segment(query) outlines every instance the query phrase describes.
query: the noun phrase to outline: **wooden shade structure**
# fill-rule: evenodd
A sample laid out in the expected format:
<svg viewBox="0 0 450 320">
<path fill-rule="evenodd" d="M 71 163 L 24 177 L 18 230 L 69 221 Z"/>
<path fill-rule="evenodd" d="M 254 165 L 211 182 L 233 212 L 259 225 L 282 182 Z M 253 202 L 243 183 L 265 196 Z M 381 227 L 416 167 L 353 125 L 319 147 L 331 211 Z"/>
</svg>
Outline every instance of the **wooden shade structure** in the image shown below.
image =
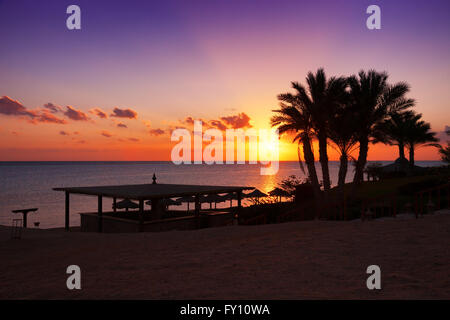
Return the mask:
<svg viewBox="0 0 450 320">
<path fill-rule="evenodd" d="M 231 186 L 186 185 L 180 184 L 158 184 L 123 185 L 103 186 L 75 187 L 65 187 L 55 188 L 52 190 L 65 192 L 65 228 L 69 231 L 70 201 L 70 194 L 97 196 L 98 200 L 98 231 L 102 233 L 103 217 L 102 198 L 104 197 L 116 199 L 124 199 L 137 200 L 139 203 L 140 225 L 143 226 L 144 222 L 144 201 L 148 200 L 152 200 L 152 206 L 151 213 L 158 217 L 161 214 L 160 209 L 160 200 L 178 197 L 193 197 L 195 200 L 195 215 L 199 217 L 200 207 L 200 199 L 202 195 L 229 193 L 235 193 L 238 200 L 238 206 L 241 207 L 242 190 L 253 190 L 253 187 Z"/>
<path fill-rule="evenodd" d="M 288 192 L 286 191 L 277 187 L 278 188 L 274 188 L 271 192 L 270 190 L 269 195 L 272 196 L 279 197 L 279 201 L 281 202 L 281 198 L 284 197 L 289 197 L 292 195 Z"/>
<path fill-rule="evenodd" d="M 124 199 L 124 200 L 117 202 L 114 204 L 113 205 L 113 209 L 126 209 L 127 212 L 130 209 L 135 209 L 139 208 L 139 204 L 135 203 L 128 199 Z"/>
<path fill-rule="evenodd" d="M 250 198 L 257 199 L 258 204 L 259 203 L 259 199 L 263 197 L 267 197 L 268 195 L 264 193 L 257 189 L 256 189 L 251 192 L 242 195 L 246 198 Z"/>
</svg>

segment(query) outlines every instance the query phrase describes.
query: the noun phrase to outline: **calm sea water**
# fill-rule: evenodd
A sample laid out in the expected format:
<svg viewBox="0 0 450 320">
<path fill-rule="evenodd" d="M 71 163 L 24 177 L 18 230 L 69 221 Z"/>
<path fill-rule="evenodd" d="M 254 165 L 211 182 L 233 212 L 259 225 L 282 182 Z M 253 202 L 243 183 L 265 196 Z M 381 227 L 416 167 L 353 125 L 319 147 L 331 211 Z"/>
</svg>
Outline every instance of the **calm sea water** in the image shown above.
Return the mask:
<svg viewBox="0 0 450 320">
<path fill-rule="evenodd" d="M 260 165 L 183 165 L 177 166 L 170 162 L 0 162 L 0 225 L 11 225 L 13 215 L 10 210 L 33 207 L 39 207 L 37 214 L 29 214 L 29 227 L 39 220 L 41 228 L 62 227 L 64 223 L 64 192 L 54 192 L 51 188 L 60 187 L 151 183 L 153 173 L 157 174 L 158 183 L 253 186 L 264 192 L 270 191 L 282 180 L 290 175 L 304 176 L 297 162 L 281 162 L 278 174 L 271 176 L 260 176 Z M 97 199 L 93 197 L 71 195 L 71 226 L 79 225 L 79 216 L 77 212 L 95 211 L 97 206 Z M 333 184 L 337 182 L 339 162 L 330 162 L 330 173 Z M 418 161 L 417 166 L 438 166 L 443 163 L 436 161 Z M 104 210 L 111 209 L 111 199 L 104 199 Z M 353 176 L 353 168 L 350 168 L 347 180 L 351 180 Z M 316 164 L 319 173 L 320 166 Z M 385 164 L 392 162 L 381 162 Z"/>
</svg>

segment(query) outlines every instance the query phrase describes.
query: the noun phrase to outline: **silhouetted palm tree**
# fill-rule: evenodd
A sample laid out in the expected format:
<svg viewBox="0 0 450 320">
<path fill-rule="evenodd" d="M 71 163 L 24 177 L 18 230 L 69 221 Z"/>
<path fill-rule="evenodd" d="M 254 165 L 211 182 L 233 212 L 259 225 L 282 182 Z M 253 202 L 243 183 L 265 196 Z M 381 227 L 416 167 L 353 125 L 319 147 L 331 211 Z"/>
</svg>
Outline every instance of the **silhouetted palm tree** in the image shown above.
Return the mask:
<svg viewBox="0 0 450 320">
<path fill-rule="evenodd" d="M 416 122 L 420 119 L 421 115 L 417 114 L 412 111 L 406 111 L 404 112 L 395 112 L 391 114 L 389 118 L 382 122 L 378 124 L 375 128 L 374 138 L 373 142 L 376 143 L 381 142 L 385 144 L 394 145 L 398 146 L 400 159 L 406 159 L 404 150 L 406 142 L 408 135 L 411 130 L 410 127 L 415 125 Z"/>
<path fill-rule="evenodd" d="M 442 161 L 450 164 L 450 141 L 447 141 L 447 145 L 446 147 L 440 146 L 439 148 L 439 152 L 441 155 L 441 159 Z M 448 136 L 450 136 L 450 129 L 449 129 L 445 131 Z"/>
<path fill-rule="evenodd" d="M 422 120 L 420 120 L 422 116 L 420 113 L 413 118 L 409 120 L 407 128 L 406 145 L 409 150 L 409 161 L 411 166 L 415 165 L 414 164 L 414 153 L 416 149 L 422 146 L 428 146 L 441 147 L 436 142 L 440 141 L 435 137 L 437 133 L 429 131 L 431 130 L 430 124 Z"/>
<path fill-rule="evenodd" d="M 404 96 L 409 90 L 408 84 L 401 82 L 391 86 L 387 82 L 388 75 L 384 72 L 380 73 L 370 69 L 368 72 L 360 71 L 358 76 L 352 76 L 347 79 L 350 87 L 351 104 L 353 109 L 354 119 L 357 129 L 355 133 L 359 144 L 359 153 L 355 168 L 354 182 L 355 186 L 363 181 L 364 166 L 366 165 L 370 139 L 374 136 L 376 125 L 385 120 L 388 115 L 393 112 L 400 111 L 412 106 L 415 102 L 411 99 L 405 99 Z"/>
<path fill-rule="evenodd" d="M 315 167 L 315 161 L 312 146 L 312 140 L 313 134 L 311 116 L 301 101 L 297 96 L 288 93 L 286 94 L 281 94 L 277 97 L 280 101 L 280 109 L 274 110 L 272 111 L 276 113 L 271 119 L 271 125 L 278 127 L 279 133 L 291 133 L 295 134 L 293 141 L 298 143 L 298 153 L 300 165 L 303 171 L 303 168 L 301 159 L 300 144 L 303 148 L 303 152 L 308 171 L 308 177 L 313 187 L 317 199 L 320 193 L 320 188 Z"/>
<path fill-rule="evenodd" d="M 342 189 L 345 185 L 345 181 L 348 168 L 348 161 L 351 153 L 356 147 L 358 141 L 355 134 L 356 130 L 355 122 L 353 116 L 352 110 L 348 105 L 344 105 L 337 109 L 334 116 L 329 123 L 329 130 L 330 138 L 340 155 L 340 164 L 338 176 L 338 187 Z"/>
<path fill-rule="evenodd" d="M 328 163 L 327 146 L 328 128 L 329 121 L 338 105 L 343 102 L 346 95 L 346 78 L 342 77 L 331 77 L 328 81 L 324 71 L 321 67 L 315 74 L 309 72 L 306 78 L 307 88 L 297 82 L 292 83 L 293 88 L 297 91 L 297 97 L 304 108 L 306 108 L 311 116 L 312 126 L 317 137 L 319 148 L 319 160 L 321 165 L 324 190 L 328 191 L 331 185 L 329 171 Z"/>
</svg>

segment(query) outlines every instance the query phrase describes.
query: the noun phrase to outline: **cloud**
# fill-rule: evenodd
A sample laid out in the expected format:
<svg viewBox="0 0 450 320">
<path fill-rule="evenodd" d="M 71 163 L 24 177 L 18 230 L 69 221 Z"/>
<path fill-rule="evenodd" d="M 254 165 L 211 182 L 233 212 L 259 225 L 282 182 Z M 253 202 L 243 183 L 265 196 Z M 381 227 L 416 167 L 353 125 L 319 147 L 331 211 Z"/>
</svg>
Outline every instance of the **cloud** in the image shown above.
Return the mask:
<svg viewBox="0 0 450 320">
<path fill-rule="evenodd" d="M 243 128 L 250 128 L 253 126 L 249 123 L 251 119 L 249 116 L 243 112 L 233 116 L 221 117 L 220 119 L 230 127 L 234 129 Z"/>
<path fill-rule="evenodd" d="M 62 124 L 66 124 L 69 123 L 65 120 L 57 117 L 52 113 L 49 111 L 45 109 L 44 108 L 41 112 L 36 115 L 36 117 L 29 121 L 32 123 L 47 123 Z"/>
<path fill-rule="evenodd" d="M 190 117 L 188 117 L 181 122 L 187 124 L 189 125 L 193 125 L 194 124 L 194 120 L 193 118 L 189 116 Z"/>
<path fill-rule="evenodd" d="M 44 108 L 48 109 L 51 113 L 57 113 L 63 110 L 62 107 L 55 105 L 52 103 L 50 102 L 46 104 L 45 103 Z"/>
<path fill-rule="evenodd" d="M 60 131 L 59 134 L 65 136 L 71 135 L 67 132 L 65 131 Z"/>
<path fill-rule="evenodd" d="M 156 129 L 152 129 L 149 131 L 151 135 L 155 136 L 159 136 L 164 134 L 166 132 L 162 129 L 158 128 Z"/>
<path fill-rule="evenodd" d="M 139 142 L 140 140 L 136 138 L 128 138 L 129 141 L 135 142 Z"/>
<path fill-rule="evenodd" d="M 108 138 L 112 137 L 112 134 L 107 131 L 103 131 L 102 130 L 101 135 Z"/>
<path fill-rule="evenodd" d="M 119 122 L 118 124 L 117 122 L 117 127 L 122 128 L 127 128 L 127 125 L 121 122 Z"/>
<path fill-rule="evenodd" d="M 70 106 L 65 107 L 67 108 L 66 112 L 64 112 L 64 115 L 68 117 L 70 119 L 77 121 L 85 121 L 89 120 L 88 116 L 85 113 Z"/>
<path fill-rule="evenodd" d="M 126 118 L 132 119 L 136 119 L 137 117 L 137 112 L 131 109 L 121 109 L 116 107 L 116 108 L 113 109 L 113 114 L 112 112 L 111 117 Z"/>
<path fill-rule="evenodd" d="M 0 97 L 0 114 L 9 116 L 24 117 L 29 118 L 28 121 L 33 124 L 40 123 L 45 123 L 66 124 L 67 122 L 63 119 L 59 118 L 52 114 L 50 110 L 46 108 L 47 109 L 35 110 L 31 110 L 27 108 L 18 101 L 12 99 L 7 96 Z"/>
<path fill-rule="evenodd" d="M 0 114 L 2 114 L 10 116 L 27 116 L 31 118 L 35 118 L 37 115 L 35 111 L 32 111 L 28 109 L 24 106 L 18 101 L 14 100 L 7 96 L 4 96 L 0 98 Z"/>
<path fill-rule="evenodd" d="M 94 108 L 90 110 L 89 111 L 89 112 L 99 117 L 100 118 L 104 119 L 108 117 L 108 115 L 104 111 L 99 108 Z"/>
<path fill-rule="evenodd" d="M 214 128 L 216 128 L 223 131 L 227 129 L 226 125 L 225 125 L 219 120 L 211 120 L 209 123 L 210 126 Z"/>
</svg>

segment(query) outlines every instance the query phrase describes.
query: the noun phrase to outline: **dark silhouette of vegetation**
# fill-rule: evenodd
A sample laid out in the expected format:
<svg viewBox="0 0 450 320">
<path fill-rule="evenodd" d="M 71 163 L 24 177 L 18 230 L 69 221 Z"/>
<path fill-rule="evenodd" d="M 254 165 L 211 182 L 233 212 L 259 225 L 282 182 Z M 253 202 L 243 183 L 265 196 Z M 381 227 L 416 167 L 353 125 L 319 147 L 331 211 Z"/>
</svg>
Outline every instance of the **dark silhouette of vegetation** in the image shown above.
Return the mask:
<svg viewBox="0 0 450 320">
<path fill-rule="evenodd" d="M 277 126 L 280 134 L 287 133 L 295 134 L 293 141 L 298 143 L 298 149 L 299 161 L 301 168 L 303 168 L 301 159 L 300 145 L 302 145 L 303 152 L 308 172 L 308 179 L 311 183 L 314 189 L 315 197 L 318 198 L 320 193 L 320 187 L 315 167 L 315 160 L 312 145 L 312 141 L 314 137 L 311 115 L 308 108 L 307 109 L 302 100 L 297 96 L 301 93 L 294 94 L 288 93 L 278 95 L 280 102 L 280 109 L 274 110 L 272 111 L 276 113 L 271 119 L 272 126 Z"/>
<path fill-rule="evenodd" d="M 439 152 L 441 155 L 441 159 L 442 161 L 447 163 L 450 164 L 450 141 L 447 141 L 447 145 L 446 147 L 440 146 L 439 148 Z M 446 133 L 449 137 L 450 135 L 450 129 L 446 131 Z"/>
<path fill-rule="evenodd" d="M 400 82 L 392 85 L 388 83 L 388 76 L 386 72 L 378 72 L 374 70 L 362 71 L 347 78 L 341 77 L 327 78 L 324 71 L 321 67 L 316 73 L 308 72 L 305 85 L 295 82 L 291 83 L 295 93 L 285 93 L 278 96 L 280 108 L 272 111 L 276 114 L 271 119 L 271 125 L 278 128 L 280 134 L 291 133 L 298 146 L 299 163 L 303 171 L 302 152 L 308 172 L 308 180 L 314 189 L 317 200 L 320 194 L 320 187 L 314 162 L 313 141 L 317 139 L 319 147 L 319 160 L 321 164 L 324 190 L 326 195 L 331 185 L 329 174 L 327 148 L 328 144 L 340 153 L 340 162 L 338 178 L 338 187 L 343 190 L 348 169 L 348 163 L 351 159 L 355 164 L 354 186 L 359 185 L 363 180 L 365 172 L 378 176 L 379 167 L 365 171 L 370 143 L 382 143 L 398 146 L 399 158 L 406 162 L 405 147 L 409 150 L 409 163 L 414 166 L 414 151 L 421 146 L 437 146 L 435 133 L 430 131 L 430 125 L 421 119 L 422 115 L 409 110 L 415 103 L 413 99 L 405 98 L 410 89 L 408 83 Z M 440 151 L 444 161 L 449 158 L 450 145 L 446 148 L 441 147 Z M 351 153 L 358 149 L 358 159 L 351 158 Z"/>
<path fill-rule="evenodd" d="M 355 133 L 356 126 L 353 117 L 353 113 L 348 104 L 342 104 L 335 110 L 335 114 L 330 118 L 329 125 L 329 131 L 330 139 L 333 143 L 333 145 L 340 155 L 340 163 L 338 177 L 338 187 L 342 189 L 345 183 L 348 167 L 348 162 L 351 152 L 355 150 L 357 146 L 357 141 Z"/>
<path fill-rule="evenodd" d="M 318 141 L 319 149 L 319 161 L 321 165 L 324 191 L 328 191 L 331 185 L 328 166 L 327 141 L 329 134 L 329 122 L 333 117 L 337 108 L 345 102 L 346 96 L 345 90 L 347 85 L 346 79 L 342 77 L 331 77 L 328 80 L 322 67 L 315 74 L 308 72 L 306 79 L 307 87 L 297 82 L 293 82 L 292 85 L 297 92 L 296 96 L 299 102 L 309 113 L 313 132 Z"/>
<path fill-rule="evenodd" d="M 404 110 L 414 105 L 414 100 L 405 98 L 406 93 L 409 91 L 409 84 L 402 82 L 390 86 L 387 81 L 388 77 L 387 73 L 370 70 L 367 72 L 361 70 L 357 76 L 352 76 L 348 78 L 350 90 L 350 106 L 353 110 L 353 114 L 356 127 L 355 134 L 357 140 L 359 144 L 359 153 L 355 168 L 355 173 L 353 181 L 355 185 L 362 183 L 364 169 L 367 162 L 367 158 L 369 147 L 369 141 L 376 136 L 377 131 L 376 128 L 378 124 L 386 120 L 390 114 Z"/>
</svg>

